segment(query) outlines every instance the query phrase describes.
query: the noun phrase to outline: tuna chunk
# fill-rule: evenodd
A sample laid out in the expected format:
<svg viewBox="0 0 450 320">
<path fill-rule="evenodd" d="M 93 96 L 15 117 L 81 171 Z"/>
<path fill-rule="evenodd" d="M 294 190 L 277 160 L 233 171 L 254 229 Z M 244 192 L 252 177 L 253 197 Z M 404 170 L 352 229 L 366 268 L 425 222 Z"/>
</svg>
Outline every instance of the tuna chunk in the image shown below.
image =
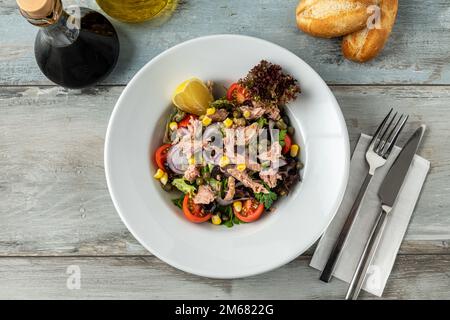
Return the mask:
<svg viewBox="0 0 450 320">
<path fill-rule="evenodd" d="M 259 155 L 259 159 L 263 161 L 271 161 L 273 164 L 281 158 L 281 152 L 282 148 L 279 142 L 274 142 L 270 147 L 270 149 L 264 152 Z"/>
<path fill-rule="evenodd" d="M 214 194 L 210 186 L 208 185 L 200 185 L 197 194 L 194 196 L 193 201 L 196 204 L 208 204 L 215 200 Z"/>
<path fill-rule="evenodd" d="M 177 145 L 183 153 L 187 158 L 191 157 L 195 152 L 201 151 L 202 145 L 201 141 L 202 133 L 202 125 L 200 121 L 196 119 L 191 118 L 187 127 L 188 128 L 178 128 L 175 136 L 173 140 L 172 145 Z"/>
<path fill-rule="evenodd" d="M 277 181 L 280 179 L 282 179 L 281 175 L 273 170 L 265 170 L 261 172 L 260 171 L 259 175 L 264 182 L 271 188 L 273 188 L 277 185 Z"/>
<path fill-rule="evenodd" d="M 219 122 L 223 121 L 227 118 L 229 113 L 224 109 L 219 109 L 213 114 L 207 116 L 214 122 Z"/>
<path fill-rule="evenodd" d="M 247 111 L 251 114 L 247 117 L 246 118 L 250 120 L 252 120 L 260 118 L 262 116 L 263 116 L 266 111 L 263 107 L 257 107 L 244 106 L 240 107 L 241 112 L 243 113 Z"/>
<path fill-rule="evenodd" d="M 259 130 L 258 124 L 255 122 L 248 126 L 236 129 L 236 137 L 235 141 L 236 145 L 248 145 L 251 140 L 256 138 L 258 133 L 258 128 Z"/>
<path fill-rule="evenodd" d="M 269 191 L 260 183 L 255 181 L 244 171 L 239 171 L 236 167 L 232 167 L 227 169 L 227 172 L 236 179 L 240 181 L 244 186 L 252 189 L 254 193 L 269 193 Z"/>
<path fill-rule="evenodd" d="M 259 116 L 252 119 L 260 118 L 263 114 L 266 114 L 268 118 L 274 120 L 278 120 L 280 117 L 280 111 L 277 105 L 271 102 L 263 101 L 258 100 L 260 101 L 252 101 L 253 108 L 251 107 L 247 110 L 255 110 L 254 112 L 258 114 L 259 114 Z"/>
<path fill-rule="evenodd" d="M 280 111 L 278 107 L 278 106 L 273 105 L 275 106 L 271 106 L 267 108 L 266 107 L 265 113 L 269 119 L 275 120 L 275 121 L 280 119 Z"/>
<path fill-rule="evenodd" d="M 248 164 L 247 162 L 247 166 L 246 164 L 248 170 L 259 172 L 262 169 L 261 164 L 254 162 L 249 162 Z"/>
<path fill-rule="evenodd" d="M 199 171 L 195 165 L 189 165 L 187 169 L 184 174 L 184 179 L 189 180 L 187 181 L 193 182 L 199 175 Z"/>
<path fill-rule="evenodd" d="M 231 175 L 229 178 L 228 176 L 228 181 L 227 183 L 228 189 L 226 194 L 224 198 L 224 200 L 228 201 L 233 199 L 233 198 L 235 194 L 235 180 Z"/>
</svg>

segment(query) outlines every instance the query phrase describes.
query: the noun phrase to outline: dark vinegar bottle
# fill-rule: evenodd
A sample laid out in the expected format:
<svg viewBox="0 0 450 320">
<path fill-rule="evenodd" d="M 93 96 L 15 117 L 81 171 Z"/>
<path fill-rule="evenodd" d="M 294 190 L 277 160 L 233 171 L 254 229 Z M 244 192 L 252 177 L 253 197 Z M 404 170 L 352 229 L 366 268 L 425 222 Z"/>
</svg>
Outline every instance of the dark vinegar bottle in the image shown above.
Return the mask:
<svg viewBox="0 0 450 320">
<path fill-rule="evenodd" d="M 120 48 L 118 36 L 112 24 L 101 14 L 91 9 L 80 7 L 72 7 L 65 11 L 60 0 L 17 0 L 22 15 L 32 24 L 41 27 L 37 35 L 35 43 L 35 54 L 36 60 L 42 72 L 53 82 L 67 88 L 81 88 L 90 86 L 104 79 L 114 68 L 118 59 Z"/>
</svg>

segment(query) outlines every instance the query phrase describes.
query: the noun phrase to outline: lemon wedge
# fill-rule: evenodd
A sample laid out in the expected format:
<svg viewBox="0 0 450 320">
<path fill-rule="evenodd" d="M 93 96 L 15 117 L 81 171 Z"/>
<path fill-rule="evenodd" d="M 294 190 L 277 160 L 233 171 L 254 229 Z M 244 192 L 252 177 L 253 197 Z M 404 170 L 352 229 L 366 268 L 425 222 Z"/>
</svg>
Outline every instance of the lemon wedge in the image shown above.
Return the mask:
<svg viewBox="0 0 450 320">
<path fill-rule="evenodd" d="M 181 83 L 176 89 L 172 97 L 173 103 L 180 109 L 188 113 L 191 113 L 197 115 L 201 115 L 205 114 L 209 104 L 213 101 L 213 97 L 210 91 L 203 81 L 197 78 L 191 78 Z"/>
</svg>

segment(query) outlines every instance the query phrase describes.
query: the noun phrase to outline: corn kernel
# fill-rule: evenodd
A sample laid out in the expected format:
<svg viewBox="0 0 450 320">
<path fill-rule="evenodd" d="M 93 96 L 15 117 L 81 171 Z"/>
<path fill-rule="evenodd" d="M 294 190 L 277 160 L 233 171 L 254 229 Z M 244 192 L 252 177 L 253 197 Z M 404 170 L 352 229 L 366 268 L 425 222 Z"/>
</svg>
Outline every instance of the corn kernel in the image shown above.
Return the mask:
<svg viewBox="0 0 450 320">
<path fill-rule="evenodd" d="M 230 159 L 226 156 L 222 156 L 219 161 L 219 165 L 220 167 L 224 167 L 230 164 Z"/>
<path fill-rule="evenodd" d="M 196 161 L 195 162 L 195 157 L 193 156 L 189 158 L 188 161 L 189 165 L 195 165 Z"/>
<path fill-rule="evenodd" d="M 159 180 L 160 179 L 162 178 L 165 172 L 163 170 L 159 169 L 158 169 L 154 176 L 154 178 Z"/>
<path fill-rule="evenodd" d="M 246 164 L 239 164 L 235 167 L 240 171 L 244 171 L 246 168 Z"/>
<path fill-rule="evenodd" d="M 247 110 L 243 112 L 243 116 L 246 118 L 249 118 L 251 115 L 250 111 Z"/>
<path fill-rule="evenodd" d="M 222 122 L 224 123 L 224 124 L 226 128 L 230 128 L 233 124 L 233 120 L 232 120 L 229 118 L 228 118 Z"/>
<path fill-rule="evenodd" d="M 168 174 L 166 173 L 165 172 L 161 178 L 160 177 L 160 182 L 164 185 L 166 185 L 168 181 Z"/>
<path fill-rule="evenodd" d="M 212 223 L 215 225 L 220 225 L 222 221 L 219 215 L 213 215 L 211 218 Z"/>
<path fill-rule="evenodd" d="M 171 122 L 169 125 L 169 128 L 172 130 L 177 130 L 178 126 L 179 125 L 175 122 Z"/>
<path fill-rule="evenodd" d="M 300 147 L 296 144 L 292 144 L 294 145 L 291 145 L 290 152 L 291 157 L 296 157 L 298 155 Z"/>
<path fill-rule="evenodd" d="M 233 201 L 233 206 L 236 212 L 241 212 L 242 208 L 242 202 L 240 201 L 235 201 L 234 203 Z"/>
<path fill-rule="evenodd" d="M 207 126 L 211 124 L 212 120 L 212 119 L 207 116 L 205 116 L 202 121 L 202 124 L 205 126 Z"/>
<path fill-rule="evenodd" d="M 212 115 L 216 113 L 216 108 L 214 107 L 209 107 L 211 108 L 207 108 L 206 113 L 206 115 Z"/>
</svg>

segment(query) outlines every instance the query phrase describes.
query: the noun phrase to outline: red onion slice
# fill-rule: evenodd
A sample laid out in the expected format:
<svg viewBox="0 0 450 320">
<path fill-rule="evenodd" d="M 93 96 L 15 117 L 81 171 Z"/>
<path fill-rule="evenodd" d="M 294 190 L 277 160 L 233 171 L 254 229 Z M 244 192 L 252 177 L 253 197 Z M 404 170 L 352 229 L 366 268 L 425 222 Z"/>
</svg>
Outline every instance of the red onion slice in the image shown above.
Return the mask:
<svg viewBox="0 0 450 320">
<path fill-rule="evenodd" d="M 236 201 L 242 201 L 250 199 L 249 197 L 245 197 L 236 199 L 229 200 L 225 200 L 219 197 L 216 198 L 217 203 L 221 205 L 222 206 L 227 206 L 231 204 Z"/>
<path fill-rule="evenodd" d="M 179 146 L 180 145 L 174 145 L 169 149 L 167 157 L 167 162 L 169 167 L 174 173 L 179 174 L 184 174 L 187 168 L 187 160 L 185 156 L 183 156 L 182 151 Z"/>
</svg>

